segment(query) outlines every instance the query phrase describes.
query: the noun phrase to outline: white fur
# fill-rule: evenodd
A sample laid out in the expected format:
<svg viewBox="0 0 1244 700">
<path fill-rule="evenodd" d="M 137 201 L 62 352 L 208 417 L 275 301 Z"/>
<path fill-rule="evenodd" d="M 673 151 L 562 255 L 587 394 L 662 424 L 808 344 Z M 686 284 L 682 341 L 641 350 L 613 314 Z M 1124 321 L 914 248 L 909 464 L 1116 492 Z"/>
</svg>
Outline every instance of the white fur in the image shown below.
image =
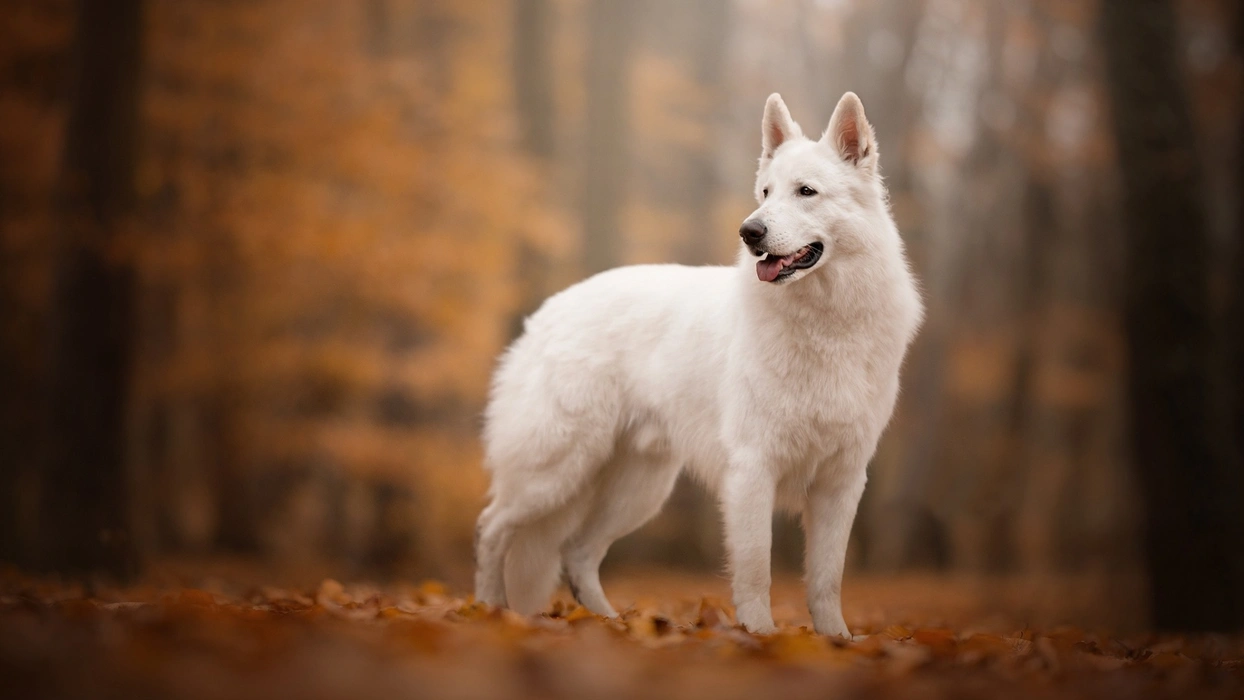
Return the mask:
<svg viewBox="0 0 1244 700">
<path fill-rule="evenodd" d="M 562 566 L 578 600 L 598 615 L 615 615 L 599 584 L 598 568 L 611 543 L 657 514 L 684 466 L 718 496 L 723 514 L 738 621 L 754 633 L 774 630 L 769 604 L 771 519 L 776 507 L 804 514 L 808 602 L 818 633 L 849 635 L 841 612 L 840 591 L 846 545 L 870 460 L 896 402 L 901 362 L 922 318 L 922 306 L 877 170 L 876 140 L 855 94 L 845 94 L 820 141 L 806 139 L 777 94 L 769 97 L 762 126 L 762 155 L 755 185 L 760 206 L 751 216 L 769 227 L 764 249 L 781 256 L 818 241 L 825 249 L 818 264 L 773 283 L 760 282 L 755 271 L 757 257 L 742 245 L 735 267 L 633 266 L 603 272 L 550 298 L 526 323 L 525 333 L 504 353 L 494 379 L 484 435 L 487 467 L 492 471 L 491 500 L 477 524 L 477 599 L 529 613 L 544 608 Z M 804 184 L 819 194 L 800 196 Z"/>
</svg>

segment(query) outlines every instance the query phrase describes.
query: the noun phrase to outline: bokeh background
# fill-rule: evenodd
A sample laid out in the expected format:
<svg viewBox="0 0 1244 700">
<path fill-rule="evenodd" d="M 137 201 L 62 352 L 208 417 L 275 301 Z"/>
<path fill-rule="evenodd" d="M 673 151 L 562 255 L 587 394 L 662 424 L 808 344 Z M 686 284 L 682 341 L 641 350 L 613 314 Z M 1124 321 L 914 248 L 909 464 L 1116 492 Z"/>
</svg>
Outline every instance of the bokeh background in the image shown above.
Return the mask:
<svg viewBox="0 0 1244 700">
<path fill-rule="evenodd" d="M 848 575 L 926 570 L 1037 581 L 1073 580 L 1076 593 L 1125 617 L 1141 617 L 1152 534 L 1130 405 L 1152 399 L 1129 392 L 1128 358 L 1146 341 L 1127 329 L 1134 222 L 1152 221 L 1126 149 L 1128 110 L 1153 106 L 1185 158 L 1167 162 L 1190 196 L 1147 261 L 1195 250 L 1194 294 L 1159 297 L 1205 332 L 1194 364 L 1217 393 L 1187 426 L 1214 455 L 1231 453 L 1230 392 L 1240 385 L 1230 339 L 1238 337 L 1244 85 L 1239 7 L 1228 0 L 1120 3 L 1067 0 L 263 0 L 252 2 L 10 0 L 0 12 L 0 447 L 0 556 L 27 569 L 100 569 L 132 574 L 171 560 L 255 562 L 278 571 L 316 566 L 342 575 L 470 581 L 472 529 L 488 482 L 480 466 L 479 422 L 495 357 L 545 296 L 598 270 L 634 262 L 731 263 L 751 195 L 764 97 L 780 91 L 807 133 L 820 133 L 843 90 L 857 91 L 878 134 L 891 205 L 928 299 L 928 321 L 908 360 L 899 411 L 880 448 L 853 536 Z M 616 547 L 605 567 L 721 572 L 722 555 L 715 505 L 695 484 L 681 483 L 664 515 Z M 798 570 L 802 544 L 796 523 L 778 519 L 775 567 Z M 1235 497 L 1224 480 L 1201 482 L 1205 499 Z M 1185 498 L 1172 517 L 1196 520 L 1202 503 Z M 1128 62 L 1137 44 L 1157 62 Z"/>
</svg>

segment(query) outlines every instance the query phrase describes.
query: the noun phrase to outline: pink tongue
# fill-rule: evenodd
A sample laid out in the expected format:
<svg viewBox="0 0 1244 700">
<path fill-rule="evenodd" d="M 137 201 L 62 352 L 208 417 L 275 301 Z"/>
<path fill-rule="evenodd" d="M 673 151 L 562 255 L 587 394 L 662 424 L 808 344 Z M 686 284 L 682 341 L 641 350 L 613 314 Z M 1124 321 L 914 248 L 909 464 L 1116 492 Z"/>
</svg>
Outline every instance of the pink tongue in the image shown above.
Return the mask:
<svg viewBox="0 0 1244 700">
<path fill-rule="evenodd" d="M 771 282 L 776 279 L 784 267 L 788 264 L 793 261 L 794 255 L 778 258 L 769 256 L 757 262 L 756 267 L 758 278 L 764 282 Z"/>
</svg>

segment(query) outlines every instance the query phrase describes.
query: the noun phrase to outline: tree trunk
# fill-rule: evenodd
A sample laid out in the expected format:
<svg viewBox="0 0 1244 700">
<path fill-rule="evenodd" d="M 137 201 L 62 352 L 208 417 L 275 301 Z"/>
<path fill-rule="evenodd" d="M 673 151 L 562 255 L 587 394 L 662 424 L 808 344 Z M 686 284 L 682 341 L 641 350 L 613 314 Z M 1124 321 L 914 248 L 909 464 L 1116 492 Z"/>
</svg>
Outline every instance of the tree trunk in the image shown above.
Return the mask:
<svg viewBox="0 0 1244 700">
<path fill-rule="evenodd" d="M 1220 403 L 1226 410 L 1224 424 L 1228 433 L 1226 446 L 1227 474 L 1233 482 L 1228 493 L 1235 494 L 1235 505 L 1244 502 L 1244 273 L 1244 206 L 1244 107 L 1236 107 L 1242 111 L 1237 115 L 1236 174 L 1237 207 L 1235 225 L 1234 255 L 1225 322 L 1219 326 L 1225 330 L 1226 381 Z M 1244 535 L 1244 524 L 1237 522 L 1234 543 L 1234 568 L 1236 591 L 1235 628 L 1244 627 L 1244 595 L 1237 592 L 1244 588 L 1244 546 L 1240 543 Z M 1236 61 L 1244 61 L 1244 9 L 1236 8 Z"/>
<path fill-rule="evenodd" d="M 552 169 L 552 160 L 556 154 L 554 90 L 551 50 L 553 42 L 553 7 L 550 0 L 515 0 L 513 24 L 513 79 L 515 87 L 515 107 L 519 121 L 522 144 L 527 153 L 537 160 L 537 168 Z M 536 310 L 550 292 L 549 285 L 552 269 L 548 255 L 528 241 L 521 239 L 515 242 L 517 264 L 515 271 L 518 299 L 508 323 L 509 337 L 514 338 L 521 334 L 525 318 Z"/>
<path fill-rule="evenodd" d="M 1232 283 L 1232 292 L 1226 326 L 1229 330 L 1229 369 L 1234 372 L 1228 391 L 1232 414 L 1230 426 L 1231 433 L 1234 437 L 1234 453 L 1232 457 L 1237 474 L 1244 469 L 1244 274 L 1239 273 L 1244 270 L 1244 106 L 1240 106 L 1241 113 L 1236 116 L 1239 120 L 1237 133 L 1236 172 L 1237 207 L 1235 224 L 1236 228 L 1234 260 Z M 1237 8 L 1236 27 L 1236 60 L 1244 63 L 1244 9 Z"/>
<path fill-rule="evenodd" d="M 1236 476 L 1214 446 L 1210 408 L 1212 344 L 1208 286 L 1208 225 L 1201 198 L 1203 190 L 1194 149 L 1193 126 L 1177 55 L 1177 20 L 1171 4 L 1164 0 L 1107 0 L 1102 4 L 1105 62 L 1123 190 L 1124 220 L 1128 230 L 1124 314 L 1127 341 L 1131 447 L 1146 512 L 1144 542 L 1151 589 L 1152 622 L 1161 629 L 1234 630 L 1244 623 L 1241 595 L 1244 585 L 1237 568 L 1243 498 Z"/>
<path fill-rule="evenodd" d="M 131 262 L 116 257 L 115 244 L 127 216 L 132 212 L 141 22 L 140 0 L 83 0 L 79 3 L 78 30 L 72 69 L 72 93 L 60 187 L 63 238 L 56 262 L 51 315 L 48 450 L 42 493 L 43 564 L 68 574 L 100 571 L 115 575 L 127 575 L 135 563 L 127 533 L 125 442 L 123 438 L 131 359 L 134 276 Z"/>
<path fill-rule="evenodd" d="M 585 77 L 587 88 L 586 123 L 586 157 L 582 206 L 583 222 L 583 265 L 585 274 L 592 274 L 618 265 L 621 260 L 621 243 L 620 216 L 624 208 L 629 157 L 630 63 L 633 41 L 634 14 L 639 10 L 634 3 L 627 0 L 591 0 L 588 10 L 588 41 Z"/>
<path fill-rule="evenodd" d="M 724 86 L 725 52 L 731 5 L 719 0 L 697 0 L 693 7 L 693 29 L 689 39 L 692 46 L 690 54 L 694 77 L 708 99 L 699 115 L 709 136 L 707 143 L 689 155 L 690 177 L 687 206 L 690 216 L 690 228 L 678 261 L 687 264 L 708 264 L 718 262 L 713 252 L 720 249 L 715 240 L 723 236 L 733 241 L 733 232 L 727 228 L 724 232 L 717 226 L 716 205 L 720 184 L 717 168 L 719 152 L 717 147 L 719 120 L 725 112 Z M 664 12 L 657 12 L 658 18 L 664 16 Z"/>
<path fill-rule="evenodd" d="M 555 148 L 554 135 L 553 74 L 551 62 L 552 32 L 552 8 L 549 0 L 514 0 L 514 40 L 513 57 L 515 96 L 523 143 L 528 152 L 539 158 L 552 158 Z"/>
</svg>

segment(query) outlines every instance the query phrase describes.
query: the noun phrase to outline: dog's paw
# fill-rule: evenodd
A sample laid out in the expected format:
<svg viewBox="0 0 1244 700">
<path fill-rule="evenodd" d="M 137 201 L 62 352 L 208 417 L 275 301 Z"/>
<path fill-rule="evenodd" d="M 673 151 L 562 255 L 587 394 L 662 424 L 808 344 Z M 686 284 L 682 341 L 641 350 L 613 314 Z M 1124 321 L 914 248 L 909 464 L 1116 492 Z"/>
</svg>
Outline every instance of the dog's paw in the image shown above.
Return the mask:
<svg viewBox="0 0 1244 700">
<path fill-rule="evenodd" d="M 777 632 L 777 626 L 772 622 L 765 623 L 763 622 L 753 624 L 749 624 L 743 623 L 744 628 L 750 633 L 754 634 L 767 635 L 773 634 Z"/>
<path fill-rule="evenodd" d="M 756 634 L 773 634 L 776 629 L 769 606 L 765 603 L 758 601 L 753 601 L 736 607 L 736 616 L 739 623 L 749 632 Z"/>
<path fill-rule="evenodd" d="M 814 628 L 817 633 L 823 635 L 830 637 L 838 637 L 849 641 L 853 641 L 853 636 L 845 624 L 845 622 L 839 621 L 822 624 L 814 624 Z"/>
</svg>

